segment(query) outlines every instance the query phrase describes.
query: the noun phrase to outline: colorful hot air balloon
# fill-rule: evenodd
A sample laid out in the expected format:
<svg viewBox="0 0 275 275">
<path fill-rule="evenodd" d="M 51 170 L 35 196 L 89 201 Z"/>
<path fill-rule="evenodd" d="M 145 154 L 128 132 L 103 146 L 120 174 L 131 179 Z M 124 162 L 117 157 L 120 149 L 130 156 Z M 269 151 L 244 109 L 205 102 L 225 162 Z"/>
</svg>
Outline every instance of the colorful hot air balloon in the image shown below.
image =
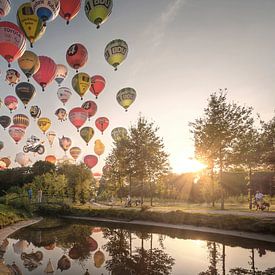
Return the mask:
<svg viewBox="0 0 275 275">
<path fill-rule="evenodd" d="M 102 140 L 99 139 L 95 140 L 94 150 L 95 154 L 99 156 L 103 154 L 105 150 L 105 145 L 100 141 Z"/>
<path fill-rule="evenodd" d="M 38 71 L 40 67 L 40 63 L 39 58 L 36 54 L 30 51 L 25 51 L 23 55 L 18 59 L 18 64 L 20 68 L 29 80 L 30 77 Z"/>
<path fill-rule="evenodd" d="M 7 81 L 9 85 L 13 86 L 13 85 L 18 83 L 20 80 L 20 73 L 14 69 L 10 69 L 6 71 L 6 81 Z"/>
<path fill-rule="evenodd" d="M 11 118 L 8 116 L 2 115 L 4 116 L 0 116 L 0 125 L 5 129 L 9 126 L 11 122 Z"/>
<path fill-rule="evenodd" d="M 0 31 L 1 29 L 0 36 L 0 55 L 4 58 L 6 59 L 9 64 L 9 68 L 10 67 L 10 63 L 16 60 L 21 56 L 22 56 L 24 52 L 26 49 L 26 38 L 24 34 L 18 26 L 11 22 L 3 21 L 4 22 L 0 22 Z"/>
<path fill-rule="evenodd" d="M 100 25 L 107 21 L 108 18 L 112 11 L 113 3 L 113 1 L 112 0 L 104 1 L 100 1 L 86 0 L 85 3 L 85 12 L 88 19 L 97 26 L 97 30 L 100 26 Z"/>
<path fill-rule="evenodd" d="M 86 166 L 90 169 L 91 169 L 97 164 L 98 160 L 97 156 L 93 155 L 86 155 L 84 158 L 84 162 Z"/>
<path fill-rule="evenodd" d="M 50 131 L 48 132 L 47 132 L 46 136 L 51 147 L 52 147 L 54 140 L 56 136 L 56 133 L 54 131 Z"/>
<path fill-rule="evenodd" d="M 78 72 L 78 69 L 84 66 L 86 63 L 88 59 L 88 52 L 84 45 L 83 45 L 79 43 L 74 43 L 76 44 L 72 44 L 68 49 L 66 53 L 66 59 L 69 65 Z"/>
<path fill-rule="evenodd" d="M 60 87 L 60 85 L 67 76 L 68 72 L 68 70 L 66 66 L 62 64 L 57 64 L 56 74 L 55 76 L 55 80 L 58 84 Z"/>
<path fill-rule="evenodd" d="M 54 155 L 48 155 L 45 157 L 45 161 L 49 162 L 53 164 L 56 164 L 57 159 L 56 158 Z"/>
<path fill-rule="evenodd" d="M 123 127 L 118 127 L 114 128 L 111 132 L 111 135 L 113 139 L 115 142 L 119 142 L 119 141 L 127 138 L 127 129 L 126 129 Z"/>
<path fill-rule="evenodd" d="M 30 46 L 33 47 L 34 42 L 41 38 L 44 34 L 46 30 L 46 28 L 43 24 L 42 20 L 35 14 L 32 8 L 32 6 L 30 2 L 26 2 L 19 7 L 17 13 L 17 20 L 18 24 L 24 33 L 26 37 L 29 41 L 30 42 Z"/>
<path fill-rule="evenodd" d="M 25 107 L 26 109 L 26 106 L 33 97 L 35 94 L 35 87 L 30 83 L 26 82 L 22 82 L 18 84 L 15 89 L 16 94 L 20 100 L 21 100 Z"/>
<path fill-rule="evenodd" d="M 72 94 L 71 90 L 69 88 L 65 87 L 60 87 L 57 92 L 57 95 L 60 101 L 65 105 L 70 98 Z"/>
<path fill-rule="evenodd" d="M 11 125 L 9 128 L 9 134 L 16 143 L 16 144 L 24 137 L 25 133 L 25 129 L 19 126 L 15 125 Z"/>
<path fill-rule="evenodd" d="M 82 129 L 81 127 L 80 134 L 80 135 L 82 138 L 86 143 L 87 146 L 89 142 L 90 141 L 94 134 L 94 129 L 91 127 L 83 127 Z"/>
<path fill-rule="evenodd" d="M 94 264 L 96 268 L 100 268 L 104 262 L 105 261 L 105 257 L 103 252 L 100 250 L 99 250 L 95 252 L 94 257 Z"/>
<path fill-rule="evenodd" d="M 13 116 L 13 124 L 22 128 L 26 128 L 25 129 L 29 126 L 29 119 L 26 115 L 22 114 L 17 114 Z"/>
<path fill-rule="evenodd" d="M 64 137 L 60 138 L 59 139 L 59 144 L 60 146 L 64 151 L 65 152 L 70 148 L 71 144 L 71 139 L 67 137 L 62 136 Z"/>
<path fill-rule="evenodd" d="M 91 77 L 91 83 L 90 90 L 96 97 L 97 99 L 98 97 L 98 96 L 103 90 L 105 86 L 105 80 L 102 76 L 98 75 L 96 75 Z"/>
<path fill-rule="evenodd" d="M 100 117 L 96 119 L 95 124 L 97 128 L 98 129 L 100 130 L 103 135 L 104 130 L 108 127 L 109 123 L 109 122 L 108 118 L 104 117 Z"/>
<path fill-rule="evenodd" d="M 0 100 L 0 109 L 2 107 L 3 103 L 1 97 Z"/>
<path fill-rule="evenodd" d="M 79 156 L 81 153 L 81 149 L 78 147 L 72 147 L 70 150 L 70 154 L 75 161 Z"/>
<path fill-rule="evenodd" d="M 1 140 L 0 143 L 0 151 L 4 148 L 4 144 Z"/>
<path fill-rule="evenodd" d="M 82 101 L 84 95 L 87 91 L 89 88 L 91 83 L 91 79 L 89 75 L 85 73 L 78 73 L 73 77 L 72 82 L 72 86 L 73 88 L 81 98 Z"/>
<path fill-rule="evenodd" d="M 11 7 L 11 3 L 10 0 L 0 0 L 0 20 L 4 17 L 8 15 L 10 11 Z"/>
<path fill-rule="evenodd" d="M 45 26 L 46 26 L 46 22 L 49 22 L 54 20 L 57 16 L 59 12 L 60 8 L 60 1 L 58 0 L 31 0 L 32 7 L 34 12 L 42 21 L 44 25 Z"/>
<path fill-rule="evenodd" d="M 66 255 L 63 255 L 58 261 L 57 265 L 57 269 L 60 269 L 61 271 L 70 269 L 71 265 L 71 263 L 69 259 Z M 67 1 L 69 0 L 65 0 Z"/>
<path fill-rule="evenodd" d="M 117 40 L 112 40 L 112 41 L 108 43 L 105 49 L 105 58 L 107 62 L 117 70 L 117 66 L 121 64 L 126 58 L 128 53 L 128 46 L 126 42 L 120 39 L 115 39 Z"/>
<path fill-rule="evenodd" d="M 44 56 L 39 56 L 40 66 L 39 70 L 33 75 L 34 80 L 42 87 L 42 91 L 44 91 L 45 87 L 51 83 L 54 79 L 55 78 L 57 65 L 55 63 L 50 57 Z"/>
<path fill-rule="evenodd" d="M 57 115 L 58 120 L 62 121 L 61 122 L 66 120 L 67 118 L 67 113 L 65 109 L 63 108 L 58 108 L 55 113 L 56 117 Z"/>
<path fill-rule="evenodd" d="M 35 106 L 31 106 L 30 110 L 30 114 L 34 119 L 39 118 L 41 114 L 41 110 L 38 106 L 34 105 Z"/>
<path fill-rule="evenodd" d="M 132 88 L 126 87 L 128 88 L 124 88 L 119 91 L 116 96 L 117 101 L 125 110 L 126 112 L 129 107 L 134 101 L 136 97 L 136 91 Z"/>
<path fill-rule="evenodd" d="M 19 163 L 22 166 L 20 167 L 24 167 L 28 165 L 31 161 L 28 155 L 22 152 L 18 153 L 17 153 L 15 158 L 15 162 Z"/>
<path fill-rule="evenodd" d="M 51 124 L 51 120 L 49 118 L 43 117 L 41 118 L 39 118 L 37 122 L 37 124 L 40 129 L 43 133 L 44 135 L 46 131 L 50 128 Z"/>
<path fill-rule="evenodd" d="M 71 20 L 79 13 L 81 5 L 81 0 L 60 0 L 60 8 L 59 15 L 66 20 L 67 26 Z"/>
<path fill-rule="evenodd" d="M 6 168 L 8 168 L 10 166 L 11 162 L 10 158 L 8 157 L 2 157 L 0 160 L 5 163 Z"/>
<path fill-rule="evenodd" d="M 89 120 L 90 120 L 91 117 L 94 116 L 97 110 L 97 106 L 95 102 L 93 101 L 87 101 L 83 103 L 81 107 L 85 109 L 87 111 Z"/>
<path fill-rule="evenodd" d="M 77 129 L 79 132 L 79 129 L 86 121 L 88 117 L 88 113 L 87 112 L 84 108 L 80 107 L 76 107 L 71 110 L 70 109 L 69 115 L 69 119 L 70 121 Z"/>
<path fill-rule="evenodd" d="M 18 101 L 16 97 L 12 96 L 7 96 L 6 98 L 5 96 L 4 103 L 6 106 L 10 111 L 12 114 L 12 111 L 16 110 L 18 106 Z"/>
</svg>

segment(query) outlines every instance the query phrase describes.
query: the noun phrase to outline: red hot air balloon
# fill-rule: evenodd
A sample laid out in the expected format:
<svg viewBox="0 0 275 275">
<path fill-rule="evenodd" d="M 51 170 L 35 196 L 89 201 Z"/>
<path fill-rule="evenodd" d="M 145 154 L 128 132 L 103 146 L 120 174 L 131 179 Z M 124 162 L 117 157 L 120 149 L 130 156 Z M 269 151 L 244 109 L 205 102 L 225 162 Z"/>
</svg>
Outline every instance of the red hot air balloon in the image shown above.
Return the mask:
<svg viewBox="0 0 275 275">
<path fill-rule="evenodd" d="M 71 20 L 79 13 L 81 4 L 81 0 L 60 0 L 60 8 L 59 15 L 66 20 L 67 26 Z"/>
<path fill-rule="evenodd" d="M 12 111 L 17 109 L 18 105 L 18 101 L 16 97 L 12 96 L 7 96 L 6 98 L 5 96 L 4 103 L 10 111 L 12 114 Z"/>
<path fill-rule="evenodd" d="M 16 125 L 13 125 L 9 127 L 9 133 L 12 138 L 16 143 L 17 145 L 19 141 L 24 137 L 25 133 L 25 129 L 21 127 Z"/>
<path fill-rule="evenodd" d="M 90 90 L 96 97 L 97 99 L 98 97 L 98 96 L 103 90 L 105 86 L 105 82 L 106 83 L 104 78 L 103 77 L 99 75 L 96 75 L 91 77 L 91 83 Z"/>
<path fill-rule="evenodd" d="M 24 34 L 20 28 L 15 24 L 11 22 L 3 21 L 4 22 L 0 22 L 0 55 L 4 58 L 6 59 L 9 64 L 9 68 L 10 67 L 10 63 L 16 60 L 20 57 L 22 56 L 26 49 L 26 38 Z"/>
<path fill-rule="evenodd" d="M 88 113 L 87 112 L 84 108 L 80 107 L 76 107 L 71 110 L 70 109 L 69 115 L 69 119 L 71 122 L 77 129 L 79 132 L 79 129 L 86 121 L 88 117 Z"/>
<path fill-rule="evenodd" d="M 88 115 L 89 120 L 92 116 L 94 116 L 97 111 L 97 104 L 93 101 L 87 101 L 83 103 L 81 107 L 83 108 L 87 111 Z"/>
<path fill-rule="evenodd" d="M 86 63 L 88 59 L 88 53 L 87 49 L 83 45 L 79 43 L 74 43 L 76 44 L 71 45 L 67 51 L 66 55 L 66 59 L 69 65 L 78 72 L 78 69 L 84 66 Z"/>
<path fill-rule="evenodd" d="M 97 156 L 93 155 L 86 155 L 84 158 L 84 162 L 86 166 L 90 169 L 91 169 L 97 164 L 98 160 Z"/>
<path fill-rule="evenodd" d="M 54 80 L 56 74 L 57 66 L 55 62 L 49 57 L 45 56 L 39 56 L 40 66 L 39 70 L 33 75 L 34 80 L 41 86 L 43 91 L 44 91 L 45 87 L 49 84 Z"/>
<path fill-rule="evenodd" d="M 95 123 L 96 127 L 101 131 L 102 135 L 104 131 L 108 126 L 109 124 L 109 122 L 108 118 L 104 117 L 100 117 L 96 119 Z"/>
</svg>

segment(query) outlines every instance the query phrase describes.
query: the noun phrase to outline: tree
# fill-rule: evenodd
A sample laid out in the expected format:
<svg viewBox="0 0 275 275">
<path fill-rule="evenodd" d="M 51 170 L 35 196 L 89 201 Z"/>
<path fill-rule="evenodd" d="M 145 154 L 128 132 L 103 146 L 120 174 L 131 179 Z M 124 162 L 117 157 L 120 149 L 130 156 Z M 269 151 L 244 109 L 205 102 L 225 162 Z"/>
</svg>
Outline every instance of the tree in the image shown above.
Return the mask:
<svg viewBox="0 0 275 275">
<path fill-rule="evenodd" d="M 46 173 L 51 172 L 56 170 L 56 166 L 54 164 L 47 161 L 44 161 L 40 160 L 36 162 L 35 162 L 32 167 L 31 170 L 34 176 L 46 174 Z"/>
</svg>

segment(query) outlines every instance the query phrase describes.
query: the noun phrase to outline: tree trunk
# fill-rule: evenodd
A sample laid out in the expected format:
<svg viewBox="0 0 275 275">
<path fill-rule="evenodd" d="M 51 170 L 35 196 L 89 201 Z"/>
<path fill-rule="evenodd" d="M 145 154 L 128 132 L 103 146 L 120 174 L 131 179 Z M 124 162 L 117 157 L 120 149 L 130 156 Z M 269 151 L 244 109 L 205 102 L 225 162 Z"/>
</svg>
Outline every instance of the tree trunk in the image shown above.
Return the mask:
<svg viewBox="0 0 275 275">
<path fill-rule="evenodd" d="M 132 196 L 132 178 L 130 173 L 129 175 L 129 194 L 131 198 Z"/>
<path fill-rule="evenodd" d="M 220 149 L 219 159 L 220 161 L 220 165 L 219 178 L 221 189 L 221 210 L 224 210 L 224 192 L 223 177 L 223 165 L 222 154 L 222 150 Z"/>
<path fill-rule="evenodd" d="M 214 168 L 212 164 L 211 166 L 211 177 L 210 175 L 211 179 L 211 194 L 212 192 L 211 196 L 212 198 L 211 197 L 212 201 L 212 206 L 214 209 L 215 205 L 214 190 Z"/>
<path fill-rule="evenodd" d="M 150 181 L 150 205 L 153 206 L 153 195 L 152 188 L 152 184 Z"/>
<path fill-rule="evenodd" d="M 249 186 L 248 191 L 249 205 L 249 209 L 252 210 L 252 169 L 250 165 L 249 166 Z"/>
<path fill-rule="evenodd" d="M 226 256 L 225 251 L 225 244 L 222 244 L 223 249 L 222 254 L 222 265 L 223 275 L 226 275 L 225 270 L 226 272 L 225 268 L 226 270 L 225 265 L 225 260 Z"/>
<path fill-rule="evenodd" d="M 141 205 L 143 205 L 144 195 L 144 183 L 142 178 L 141 185 Z"/>
</svg>

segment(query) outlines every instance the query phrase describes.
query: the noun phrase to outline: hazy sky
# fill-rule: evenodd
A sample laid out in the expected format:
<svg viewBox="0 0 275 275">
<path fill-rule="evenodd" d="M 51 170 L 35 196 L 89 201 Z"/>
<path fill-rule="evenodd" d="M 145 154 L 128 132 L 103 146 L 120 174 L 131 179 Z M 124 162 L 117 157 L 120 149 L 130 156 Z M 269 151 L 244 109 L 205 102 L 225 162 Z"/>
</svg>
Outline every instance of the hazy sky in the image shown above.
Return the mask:
<svg viewBox="0 0 275 275">
<path fill-rule="evenodd" d="M 94 119 L 84 125 L 94 127 L 95 118 L 106 115 L 110 120 L 110 124 L 102 137 L 98 130 L 87 148 L 75 128 L 69 121 L 60 123 L 54 114 L 55 110 L 63 105 L 56 97 L 58 86 L 54 81 L 43 94 L 39 86 L 31 79 L 37 90 L 36 97 L 28 104 L 42 106 L 42 116 L 48 116 L 53 123 L 50 129 L 55 131 L 60 138 L 63 134 L 73 139 L 73 146 L 80 146 L 83 151 L 80 160 L 87 154 L 93 154 L 94 139 L 100 138 L 107 148 L 93 171 L 101 170 L 105 159 L 112 145 L 111 130 L 115 127 L 122 126 L 128 128 L 131 123 L 135 123 L 140 113 L 160 127 L 159 136 L 163 137 L 166 149 L 170 156 L 171 166 L 175 167 L 189 157 L 193 156 L 194 147 L 187 123 L 202 115 L 210 94 L 220 88 L 228 88 L 228 99 L 254 108 L 265 120 L 271 119 L 274 113 L 275 101 L 275 0 L 270 0 L 114 0 L 113 11 L 108 21 L 98 30 L 85 16 L 83 0 L 81 11 L 68 27 L 61 17 L 48 24 L 46 33 L 34 46 L 33 50 L 36 54 L 50 56 L 58 63 L 66 64 L 66 50 L 72 43 L 79 42 L 85 45 L 89 52 L 89 63 L 81 70 L 91 75 L 100 74 L 106 78 L 107 86 L 96 102 L 99 107 Z M 117 37 L 127 41 L 129 48 L 128 56 L 116 73 L 104 59 L 104 49 L 107 43 Z M 7 131 L 0 129 L 0 138 L 5 144 L 0 156 L 11 156 L 14 160 L 15 153 L 21 151 L 26 139 L 32 134 L 45 138 L 38 128 L 33 119 L 24 139 L 16 146 Z M 116 94 L 119 89 L 130 86 L 138 92 L 136 100 L 126 113 L 116 101 Z M 2 73 L 0 84 L 0 96 L 2 100 L 7 94 L 15 95 L 14 89 L 5 82 L 6 61 L 1 58 L 0 68 Z M 60 159 L 64 154 L 56 139 L 53 149 L 46 145 L 47 151 L 43 158 L 48 154 L 55 154 Z M 16 22 L 16 10 L 23 1 L 12 1 L 12 11 L 4 20 Z M 75 92 L 66 106 L 67 111 L 83 103 Z M 71 87 L 71 80 L 75 72 L 70 68 L 69 75 L 62 85 Z M 28 113 L 20 102 L 19 108 L 14 113 Z M 94 100 L 94 96 L 88 91 L 83 100 Z M 4 105 L 0 110 L 1 114 L 10 115 L 8 110 Z M 21 79 L 25 82 L 25 77 L 19 68 Z M 34 161 L 38 158 L 30 154 L 30 158 Z M 17 69 L 17 61 L 11 67 Z"/>
</svg>

